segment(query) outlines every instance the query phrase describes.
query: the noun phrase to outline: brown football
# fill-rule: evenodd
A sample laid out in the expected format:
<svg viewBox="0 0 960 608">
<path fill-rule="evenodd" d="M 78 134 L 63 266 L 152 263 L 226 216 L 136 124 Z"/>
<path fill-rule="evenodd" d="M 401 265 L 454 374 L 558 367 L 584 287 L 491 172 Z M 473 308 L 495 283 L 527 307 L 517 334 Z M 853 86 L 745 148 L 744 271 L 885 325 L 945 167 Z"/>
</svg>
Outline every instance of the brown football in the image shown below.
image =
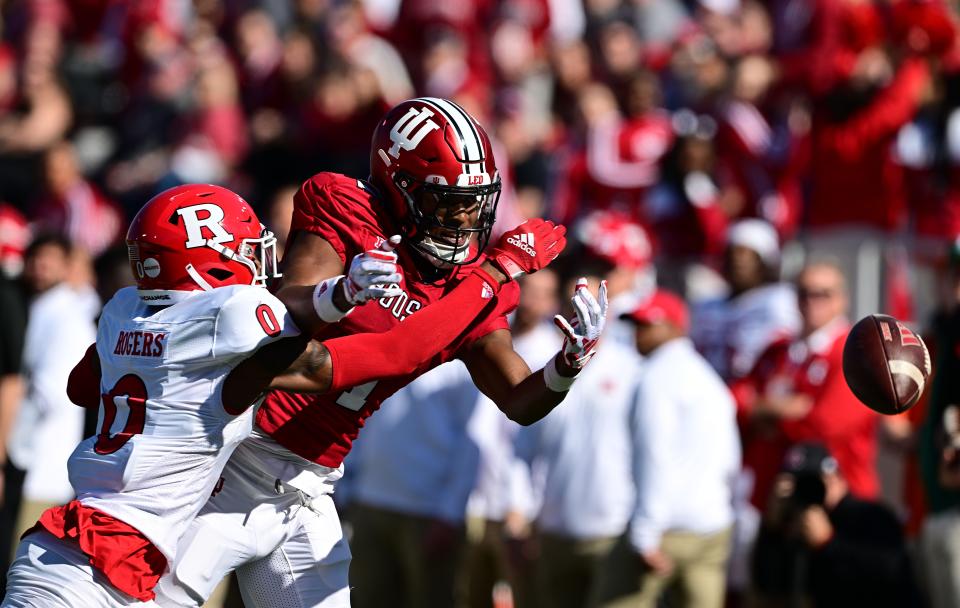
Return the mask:
<svg viewBox="0 0 960 608">
<path fill-rule="evenodd" d="M 902 413 L 914 405 L 922 393 L 931 372 L 931 366 L 929 354 L 923 341 L 902 323 L 895 318 L 887 315 L 876 314 L 867 316 L 854 325 L 847 337 L 843 353 L 843 371 L 847 384 L 858 399 L 872 409 L 880 413 L 890 415 Z"/>
</svg>

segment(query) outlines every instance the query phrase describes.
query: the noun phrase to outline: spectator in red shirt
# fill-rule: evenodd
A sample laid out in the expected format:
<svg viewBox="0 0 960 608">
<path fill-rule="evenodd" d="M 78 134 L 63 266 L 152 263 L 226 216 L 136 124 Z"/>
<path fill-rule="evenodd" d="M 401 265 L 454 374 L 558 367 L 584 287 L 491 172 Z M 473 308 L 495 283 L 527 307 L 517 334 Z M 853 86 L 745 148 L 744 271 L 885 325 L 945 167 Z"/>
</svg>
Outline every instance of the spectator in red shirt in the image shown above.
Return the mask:
<svg viewBox="0 0 960 608">
<path fill-rule="evenodd" d="M 875 3 L 838 0 L 772 0 L 769 5 L 773 28 L 773 53 L 779 61 L 781 82 L 788 87 L 802 89 L 815 97 L 821 97 L 840 85 L 858 68 L 859 52 L 880 42 L 883 35 L 883 25 L 881 15 Z"/>
<path fill-rule="evenodd" d="M 740 216 L 761 218 L 773 224 L 782 240 L 793 236 L 798 224 L 802 202 L 800 177 L 801 161 L 799 138 L 803 135 L 795 125 L 798 121 L 790 121 L 790 109 L 776 107 L 767 100 L 767 94 L 774 75 L 774 65 L 761 55 L 751 55 L 740 60 L 734 68 L 730 99 L 720 107 L 717 146 L 718 159 L 734 187 L 744 199 Z"/>
<path fill-rule="evenodd" d="M 222 182 L 230 178 L 234 168 L 244 158 L 249 146 L 247 126 L 239 96 L 237 76 L 234 68 L 217 40 L 211 37 L 198 39 L 195 43 L 194 55 L 199 66 L 192 109 L 182 116 L 180 128 L 181 134 L 172 152 L 170 161 L 172 170 L 177 179 L 184 183 Z"/>
<path fill-rule="evenodd" d="M 278 105 L 280 95 L 281 77 L 281 68 L 284 57 L 284 46 L 274 22 L 264 10 L 252 9 L 243 13 L 237 22 L 235 30 L 239 63 L 239 82 L 245 109 L 250 113 L 265 106 L 274 107 Z"/>
<path fill-rule="evenodd" d="M 665 277 L 675 277 L 677 284 L 664 284 L 691 298 L 690 272 L 705 261 L 717 258 L 723 253 L 729 218 L 737 214 L 743 203 L 742 193 L 727 184 L 718 171 L 715 141 L 717 126 L 713 118 L 705 115 L 698 115 L 686 108 L 673 113 L 672 126 L 676 138 L 671 149 L 663 158 L 662 176 L 657 185 L 646 194 L 643 207 L 644 217 L 657 239 L 658 265 Z"/>
<path fill-rule="evenodd" d="M 903 219 L 905 200 L 902 167 L 895 163 L 890 149 L 899 129 L 911 120 L 928 88 L 929 71 L 923 58 L 908 58 L 897 67 L 883 50 L 874 48 L 864 51 L 858 65 L 862 66 L 849 83 L 835 90 L 813 114 L 812 132 L 811 196 L 807 220 L 812 227 L 862 226 L 890 230 L 899 227 Z"/>
<path fill-rule="evenodd" d="M 760 358 L 749 376 L 734 384 L 744 445 L 744 466 L 756 475 L 752 503 L 762 510 L 770 493 L 775 476 L 786 451 L 793 444 L 805 441 L 821 441 L 836 458 L 853 494 L 866 499 L 877 498 L 879 485 L 875 464 L 876 450 L 876 415 L 857 400 L 847 386 L 841 370 L 843 345 L 850 326 L 846 316 L 848 299 L 844 277 L 838 266 L 828 261 L 818 261 L 805 266 L 797 280 L 798 302 L 802 318 L 802 328 L 798 337 L 773 343 Z"/>
<path fill-rule="evenodd" d="M 455 42 L 462 45 L 464 63 L 462 67 L 470 76 L 472 83 L 483 87 L 487 86 L 492 79 L 488 31 L 482 24 L 491 22 L 497 3 L 486 0 L 465 0 L 457 2 L 436 2 L 432 0 L 401 0 L 390 36 L 410 70 L 416 90 L 431 93 L 431 68 L 424 59 L 435 50 L 438 42 Z"/>
<path fill-rule="evenodd" d="M 90 255 L 95 256 L 119 240 L 124 230 L 124 219 L 120 208 L 84 177 L 80 169 L 73 146 L 68 142 L 61 142 L 53 147 L 45 156 L 45 197 L 36 205 L 34 216 L 39 229 L 63 235 Z"/>
<path fill-rule="evenodd" d="M 656 75 L 642 71 L 631 81 L 627 101 L 629 114 L 625 117 L 620 113 L 615 96 L 610 88 L 598 84 L 586 87 L 581 92 L 577 101 L 585 129 L 583 145 L 576 148 L 561 171 L 563 176 L 553 203 L 552 214 L 562 222 L 568 223 L 592 210 L 613 210 L 627 213 L 643 223 L 643 202 L 649 191 L 659 181 L 661 163 L 673 144 L 674 136 L 669 114 L 660 107 L 661 91 Z"/>
</svg>

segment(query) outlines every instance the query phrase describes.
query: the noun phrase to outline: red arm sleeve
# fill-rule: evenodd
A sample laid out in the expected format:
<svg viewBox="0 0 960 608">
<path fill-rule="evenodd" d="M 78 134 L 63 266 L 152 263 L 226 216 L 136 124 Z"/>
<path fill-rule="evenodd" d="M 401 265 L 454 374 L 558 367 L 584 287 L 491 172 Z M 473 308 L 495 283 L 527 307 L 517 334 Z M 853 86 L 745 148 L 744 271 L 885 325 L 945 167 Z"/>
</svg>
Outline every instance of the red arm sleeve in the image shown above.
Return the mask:
<svg viewBox="0 0 960 608">
<path fill-rule="evenodd" d="M 329 392 L 335 392 L 375 380 L 411 374 L 465 332 L 472 331 L 472 326 L 487 306 L 497 306 L 496 295 L 500 285 L 479 267 L 443 298 L 409 317 L 389 331 L 380 334 L 364 333 L 336 338 L 323 342 L 331 356 L 333 375 Z"/>
<path fill-rule="evenodd" d="M 477 324 L 470 329 L 465 340 L 467 345 L 497 330 L 510 328 L 508 317 L 518 306 L 520 289 L 515 280 L 501 286 L 497 297 L 499 304 L 499 310 L 485 323 Z"/>
<path fill-rule="evenodd" d="M 798 86 L 808 89 L 815 97 L 826 93 L 841 79 L 848 75 L 856 58 L 852 52 L 843 48 L 842 32 L 843 16 L 842 6 L 835 0 L 820 0 L 812 2 L 814 14 L 808 30 L 808 43 L 804 48 L 783 54 L 778 58 L 782 82 L 790 86 Z"/>
<path fill-rule="evenodd" d="M 77 405 L 89 409 L 99 408 L 101 396 L 100 391 L 100 384 L 101 374 L 99 358 L 96 349 L 95 343 L 89 347 L 80 361 L 73 369 L 68 377 L 67 392 L 68 398 Z"/>
<path fill-rule="evenodd" d="M 854 157 L 860 155 L 863 150 L 875 145 L 879 139 L 893 134 L 912 118 L 920 101 L 920 95 L 929 77 L 929 73 L 924 59 L 912 58 L 905 61 L 900 67 L 890 85 L 880 93 L 870 106 L 845 123 L 826 128 L 822 134 L 824 142 L 844 155 Z"/>
</svg>

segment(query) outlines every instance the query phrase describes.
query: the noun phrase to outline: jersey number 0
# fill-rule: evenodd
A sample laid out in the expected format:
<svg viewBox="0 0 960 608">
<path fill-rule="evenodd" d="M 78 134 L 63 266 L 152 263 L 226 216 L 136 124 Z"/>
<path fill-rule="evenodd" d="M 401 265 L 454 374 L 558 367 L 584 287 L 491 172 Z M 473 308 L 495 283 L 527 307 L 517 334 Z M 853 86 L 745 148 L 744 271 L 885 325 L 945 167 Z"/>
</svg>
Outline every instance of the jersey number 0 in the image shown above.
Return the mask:
<svg viewBox="0 0 960 608">
<path fill-rule="evenodd" d="M 143 431 L 145 423 L 147 392 L 143 380 L 134 374 L 127 374 L 120 379 L 109 392 L 102 395 L 103 417 L 97 440 L 94 447 L 96 453 L 103 455 L 111 454 L 117 451 L 135 435 Z M 128 410 L 128 415 L 126 423 L 121 431 L 114 435 L 110 436 L 110 430 L 117 417 L 119 405 L 125 405 Z"/>
</svg>

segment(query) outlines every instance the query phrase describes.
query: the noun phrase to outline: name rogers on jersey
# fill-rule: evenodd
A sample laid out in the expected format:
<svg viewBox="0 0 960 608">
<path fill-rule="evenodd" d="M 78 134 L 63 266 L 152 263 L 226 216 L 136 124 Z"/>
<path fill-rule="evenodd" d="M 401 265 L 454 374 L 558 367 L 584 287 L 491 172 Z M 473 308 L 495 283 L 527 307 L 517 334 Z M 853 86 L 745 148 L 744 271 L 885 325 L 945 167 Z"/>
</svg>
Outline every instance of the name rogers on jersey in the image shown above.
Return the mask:
<svg viewBox="0 0 960 608">
<path fill-rule="evenodd" d="M 167 337 L 167 333 L 143 331 L 138 330 L 136 331 L 120 331 L 113 354 L 118 355 L 148 357 L 162 357 L 164 349 L 164 343 Z"/>
</svg>

